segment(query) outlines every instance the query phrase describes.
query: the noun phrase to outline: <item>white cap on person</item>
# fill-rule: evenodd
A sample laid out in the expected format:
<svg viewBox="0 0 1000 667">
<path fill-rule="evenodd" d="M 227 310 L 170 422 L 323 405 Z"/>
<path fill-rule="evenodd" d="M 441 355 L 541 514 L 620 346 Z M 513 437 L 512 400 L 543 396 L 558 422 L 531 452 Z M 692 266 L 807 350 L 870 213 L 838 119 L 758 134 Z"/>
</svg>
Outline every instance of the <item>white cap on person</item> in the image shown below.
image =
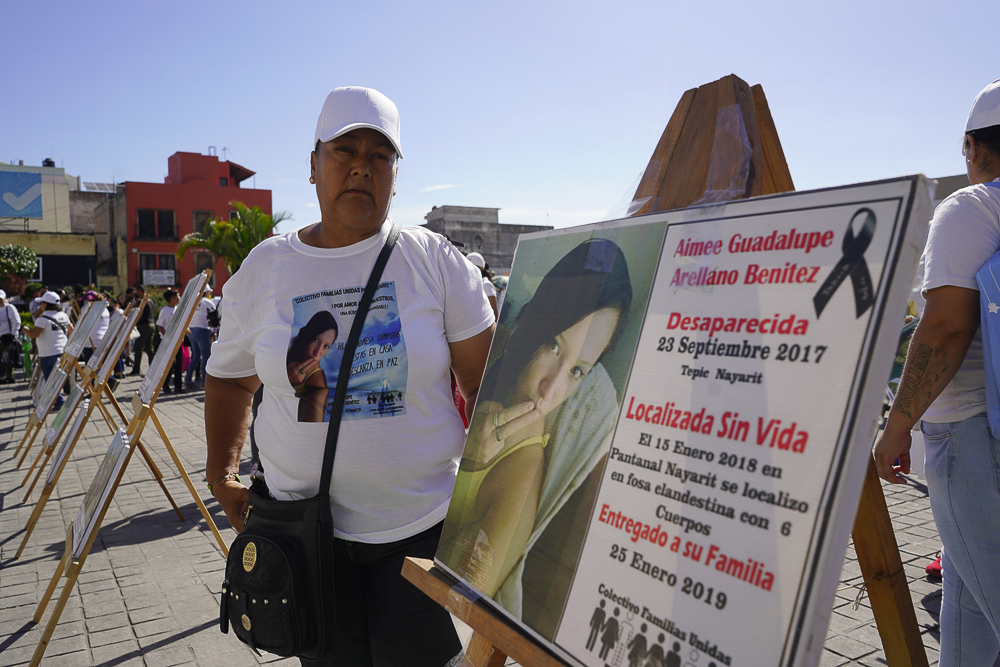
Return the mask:
<svg viewBox="0 0 1000 667">
<path fill-rule="evenodd" d="M 340 87 L 331 91 L 325 101 L 318 120 L 313 143 L 329 141 L 355 129 L 368 128 L 381 132 L 389 139 L 395 149 L 398 158 L 403 158 L 401 147 L 399 125 L 399 115 L 396 105 L 387 97 L 375 89 L 359 87 Z"/>
<path fill-rule="evenodd" d="M 987 86 L 977 95 L 971 107 L 965 130 L 966 133 L 992 126 L 1000 125 L 1000 78 Z"/>
<path fill-rule="evenodd" d="M 0 299 L 6 299 L 7 297 L 7 295 L 5 291 L 1 289 L 0 290 Z"/>
<path fill-rule="evenodd" d="M 474 252 L 467 255 L 467 259 L 474 265 L 478 268 L 483 269 L 485 266 L 485 259 L 479 252 Z"/>
<path fill-rule="evenodd" d="M 41 300 L 46 303 L 53 304 L 59 304 L 60 300 L 59 295 L 53 291 L 49 291 L 42 295 Z"/>
</svg>

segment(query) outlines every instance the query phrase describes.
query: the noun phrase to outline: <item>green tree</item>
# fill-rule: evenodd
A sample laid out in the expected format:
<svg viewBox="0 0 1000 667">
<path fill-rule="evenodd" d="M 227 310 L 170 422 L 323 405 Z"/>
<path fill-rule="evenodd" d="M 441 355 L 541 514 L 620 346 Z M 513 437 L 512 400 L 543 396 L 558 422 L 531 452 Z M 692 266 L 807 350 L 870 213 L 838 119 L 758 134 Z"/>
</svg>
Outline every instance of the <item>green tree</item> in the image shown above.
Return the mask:
<svg viewBox="0 0 1000 667">
<path fill-rule="evenodd" d="M 0 247 L 0 287 L 10 295 L 20 294 L 28 282 L 29 278 L 37 271 L 38 263 L 37 255 L 30 249 L 22 246 L 7 244 Z"/>
<path fill-rule="evenodd" d="M 291 217 L 286 211 L 271 215 L 266 214 L 257 206 L 249 207 L 241 202 L 234 201 L 230 203 L 236 211 L 236 216 L 229 220 L 213 220 L 206 223 L 203 232 L 188 234 L 180 241 L 176 255 L 182 260 L 188 249 L 197 247 L 208 250 L 213 256 L 213 267 L 220 259 L 224 260 L 229 273 L 233 274 L 238 270 L 251 250 L 269 236 L 279 223 Z"/>
</svg>

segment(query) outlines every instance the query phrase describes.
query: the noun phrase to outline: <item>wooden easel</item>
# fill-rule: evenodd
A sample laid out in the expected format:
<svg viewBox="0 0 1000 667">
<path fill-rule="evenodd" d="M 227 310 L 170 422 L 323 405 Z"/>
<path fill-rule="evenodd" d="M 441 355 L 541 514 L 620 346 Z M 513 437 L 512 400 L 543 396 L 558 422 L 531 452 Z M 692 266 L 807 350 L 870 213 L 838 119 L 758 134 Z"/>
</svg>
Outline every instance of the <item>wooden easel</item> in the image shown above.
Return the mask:
<svg viewBox="0 0 1000 667">
<path fill-rule="evenodd" d="M 85 393 L 93 394 L 93 375 L 87 373 L 92 361 L 98 365 L 111 347 L 119 348 L 119 331 L 127 320 L 127 313 L 133 308 L 130 304 L 125 312 L 117 315 L 109 325 L 109 331 L 115 340 L 110 340 L 111 345 L 99 345 L 85 367 L 81 367 L 77 359 L 72 357 L 71 363 L 75 371 L 80 374 L 81 379 L 77 386 Z M 67 408 L 65 403 L 60 412 L 65 409 L 70 411 L 65 418 L 59 431 L 54 434 L 53 442 L 46 442 L 47 446 L 41 450 L 29 469 L 20 486 L 24 486 L 38 463 L 42 462 L 38 474 L 25 495 L 26 502 L 48 460 L 62 436 L 62 431 L 72 422 L 74 413 L 78 404 Z M 115 428 L 107 411 L 102 409 L 102 413 L 113 433 Z M 45 439 L 48 440 L 48 432 Z"/>
<path fill-rule="evenodd" d="M 114 419 L 103 403 L 104 396 L 116 410 L 123 424 L 127 426 L 129 422 L 113 394 L 108 382 L 116 362 L 121 357 L 137 318 L 145 302 L 145 298 L 135 311 L 128 311 L 123 325 L 116 335 L 116 339 L 107 351 L 103 360 L 87 365 L 81 369 L 84 379 L 84 384 L 90 395 L 90 401 L 82 424 L 70 443 L 64 443 L 68 450 L 46 484 L 24 528 L 25 533 L 14 559 L 20 557 L 74 449 L 79 438 L 95 407 L 99 409 L 112 434 L 117 430 Z M 141 442 L 135 441 L 133 448 L 138 449 L 179 520 L 183 520 L 183 515 L 164 484 L 162 473 Z M 55 449 L 54 445 L 46 449 L 45 459 L 23 501 L 27 502 L 48 461 Z M 66 421 L 66 427 L 71 422 L 72 414 Z M 99 365 L 96 371 L 93 365 Z"/>
<path fill-rule="evenodd" d="M 130 445 L 121 468 L 112 483 L 110 492 L 102 505 L 98 508 L 97 519 L 93 529 L 91 530 L 78 558 L 73 558 L 74 528 L 72 522 L 67 530 L 64 554 L 36 610 L 32 620 L 36 624 L 41 622 L 44 612 L 56 589 L 63 574 L 66 575 L 59 598 L 39 641 L 30 663 L 31 667 L 36 667 L 40 662 L 56 628 L 62 613 L 76 584 L 104 518 L 135 450 L 131 443 L 138 441 L 144 427 L 147 415 L 143 412 L 136 414 L 126 431 L 129 435 Z"/>
<path fill-rule="evenodd" d="M 733 74 L 684 93 L 660 139 L 637 188 L 629 214 L 636 215 L 684 208 L 699 203 L 712 203 L 793 191 L 794 186 L 762 87 L 750 86 Z M 853 532 L 855 546 L 888 664 L 894 667 L 924 667 L 928 665 L 886 503 L 874 465 L 870 459 Z M 476 667 L 503 667 L 507 656 L 524 665 L 564 665 L 562 661 L 549 653 L 537 640 L 518 629 L 474 595 L 463 594 L 470 589 L 427 560 L 408 558 L 402 570 L 404 577 L 475 630 L 463 666 Z"/>
<path fill-rule="evenodd" d="M 96 319 L 85 332 L 82 328 L 76 329 L 71 333 L 64 352 L 50 379 L 54 380 L 54 375 L 59 371 L 65 372 L 68 378 L 74 370 L 79 369 L 78 359 L 84 345 L 76 343 L 89 337 L 96 323 Z M 24 435 L 14 454 L 14 458 L 25 448 L 16 466 L 19 469 L 23 463 L 45 421 L 46 416 L 52 408 L 55 398 L 60 392 L 56 392 L 51 401 L 46 405 L 41 417 L 38 416 L 40 406 L 35 406 L 29 418 L 29 422 Z M 84 315 L 90 312 L 95 302 L 88 302 L 83 311 Z"/>
</svg>

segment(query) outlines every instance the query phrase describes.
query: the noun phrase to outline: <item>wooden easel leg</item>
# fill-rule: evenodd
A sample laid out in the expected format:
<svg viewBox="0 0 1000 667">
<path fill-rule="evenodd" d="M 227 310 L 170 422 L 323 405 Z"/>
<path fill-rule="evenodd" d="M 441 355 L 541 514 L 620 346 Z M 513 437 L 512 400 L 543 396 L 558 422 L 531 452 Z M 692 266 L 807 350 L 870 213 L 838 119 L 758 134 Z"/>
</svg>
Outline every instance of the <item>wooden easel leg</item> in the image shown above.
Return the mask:
<svg viewBox="0 0 1000 667">
<path fill-rule="evenodd" d="M 29 453 L 38 434 L 42 429 L 44 423 L 40 422 L 33 431 L 31 437 L 26 446 L 16 467 L 18 470 L 20 468 Z"/>
<path fill-rule="evenodd" d="M 15 555 L 14 559 L 18 559 L 21 555 L 37 523 L 51 493 L 53 487 L 45 486 L 24 529 L 25 533 L 24 537 Z"/>
<path fill-rule="evenodd" d="M 82 562 L 72 562 L 67 573 L 67 578 L 56 606 L 48 622 L 30 663 L 30 667 L 37 667 L 57 626 L 61 615 L 75 586 L 77 579 L 82 568 Z"/>
<path fill-rule="evenodd" d="M 184 520 L 183 515 L 172 498 L 163 481 L 163 477 L 161 472 L 141 442 L 136 442 L 136 447 L 140 453 L 153 474 L 155 478 L 178 517 L 180 521 Z"/>
<path fill-rule="evenodd" d="M 474 633 L 466 650 L 465 656 L 461 667 L 503 667 L 508 656 L 494 646 L 477 632 Z"/>
<path fill-rule="evenodd" d="M 115 409 L 120 418 L 125 425 L 129 424 L 130 422 L 109 387 L 106 384 L 102 386 L 102 392 L 109 398 L 109 402 Z"/>
<path fill-rule="evenodd" d="M 218 543 L 224 556 L 228 558 L 228 549 L 219 531 L 207 509 L 196 490 L 191 480 L 158 419 L 155 411 L 151 411 L 150 415 L 155 426 L 176 467 L 183 479 L 191 495 Z"/>
<path fill-rule="evenodd" d="M 65 569 L 67 562 L 70 558 L 71 544 L 68 543 L 63 557 L 58 565 L 50 583 L 38 605 L 32 621 L 36 624 L 40 622 L 48 603 L 52 596 Z"/>
<path fill-rule="evenodd" d="M 853 532 L 854 543 L 888 664 L 894 667 L 927 667 L 928 663 L 901 559 L 881 485 L 873 461 L 870 457 Z"/>
<path fill-rule="evenodd" d="M 116 433 L 118 428 L 111 415 L 100 399 L 100 395 L 95 395 L 95 401 L 99 410 L 101 413 L 112 434 Z"/>
<path fill-rule="evenodd" d="M 44 459 L 39 467 L 34 479 L 26 492 L 23 502 L 27 502 L 31 494 L 49 461 L 54 450 L 52 447 L 42 451 L 45 453 Z M 22 487 L 27 480 L 27 478 L 31 473 L 30 469 L 22 485 Z M 40 452 L 40 457 L 42 453 Z"/>
<path fill-rule="evenodd" d="M 37 430 L 39 425 L 32 416 L 20 443 L 14 453 L 13 458 L 16 458 L 29 439 Z M 20 463 L 16 466 L 20 468 Z"/>
<path fill-rule="evenodd" d="M 28 480 L 38 464 L 45 454 L 48 448 L 43 446 L 29 468 L 25 476 L 20 485 L 22 487 L 27 484 Z"/>
</svg>

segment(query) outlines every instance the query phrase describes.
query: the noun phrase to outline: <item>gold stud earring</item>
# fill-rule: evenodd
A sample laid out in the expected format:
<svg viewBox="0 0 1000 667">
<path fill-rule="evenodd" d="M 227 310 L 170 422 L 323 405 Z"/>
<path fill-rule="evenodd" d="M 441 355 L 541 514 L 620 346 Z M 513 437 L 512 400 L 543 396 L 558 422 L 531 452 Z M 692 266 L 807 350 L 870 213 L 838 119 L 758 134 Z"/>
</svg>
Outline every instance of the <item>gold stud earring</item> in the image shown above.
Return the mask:
<svg viewBox="0 0 1000 667">
<path fill-rule="evenodd" d="M 311 175 L 309 178 L 309 183 L 314 184 L 316 183 L 314 176 Z"/>
</svg>

